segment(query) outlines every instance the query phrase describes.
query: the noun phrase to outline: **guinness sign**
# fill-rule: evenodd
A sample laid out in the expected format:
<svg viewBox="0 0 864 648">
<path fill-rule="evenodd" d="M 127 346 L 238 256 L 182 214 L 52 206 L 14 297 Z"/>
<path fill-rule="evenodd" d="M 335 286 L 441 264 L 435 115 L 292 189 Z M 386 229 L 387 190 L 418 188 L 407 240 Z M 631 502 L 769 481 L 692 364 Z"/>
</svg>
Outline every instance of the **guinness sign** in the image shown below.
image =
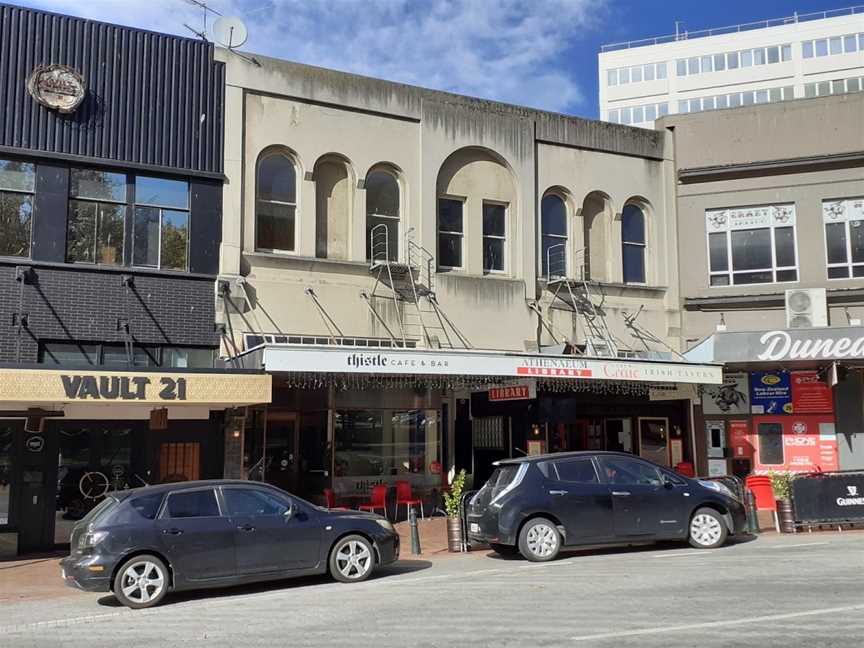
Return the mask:
<svg viewBox="0 0 864 648">
<path fill-rule="evenodd" d="M 70 113 L 75 111 L 83 100 L 86 93 L 86 87 L 83 77 L 74 69 L 65 65 L 51 64 L 39 66 L 32 73 L 27 84 L 28 91 L 35 101 L 46 107 L 62 113 Z"/>
</svg>

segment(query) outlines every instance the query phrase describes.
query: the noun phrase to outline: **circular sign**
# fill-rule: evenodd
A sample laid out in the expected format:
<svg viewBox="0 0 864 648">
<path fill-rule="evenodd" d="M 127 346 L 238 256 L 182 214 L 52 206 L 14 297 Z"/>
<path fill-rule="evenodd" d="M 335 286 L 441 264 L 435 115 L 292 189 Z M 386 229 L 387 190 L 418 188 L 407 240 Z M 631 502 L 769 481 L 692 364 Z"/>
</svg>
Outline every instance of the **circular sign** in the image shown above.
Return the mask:
<svg viewBox="0 0 864 648">
<path fill-rule="evenodd" d="M 68 66 L 56 64 L 37 66 L 29 78 L 27 85 L 28 91 L 37 102 L 46 107 L 62 113 L 70 113 L 76 110 L 83 100 L 86 93 L 86 87 L 83 77 L 75 70 Z"/>
<path fill-rule="evenodd" d="M 33 435 L 26 440 L 25 445 L 28 451 L 35 452 L 40 452 L 44 449 L 45 440 L 43 436 L 39 435 Z"/>
</svg>

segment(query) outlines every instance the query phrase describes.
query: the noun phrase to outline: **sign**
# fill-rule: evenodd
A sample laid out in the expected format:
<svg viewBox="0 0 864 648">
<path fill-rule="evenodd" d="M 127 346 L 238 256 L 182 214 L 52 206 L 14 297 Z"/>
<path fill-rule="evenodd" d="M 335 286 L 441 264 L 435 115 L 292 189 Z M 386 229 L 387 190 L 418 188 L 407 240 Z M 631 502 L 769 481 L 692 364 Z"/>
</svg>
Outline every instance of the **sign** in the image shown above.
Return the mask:
<svg viewBox="0 0 864 648">
<path fill-rule="evenodd" d="M 725 459 L 708 459 L 708 477 L 720 477 L 728 475 L 727 462 Z"/>
<path fill-rule="evenodd" d="M 82 373 L 54 370 L 18 369 L 0 369 L 0 402 L 109 404 L 121 402 L 127 404 L 197 404 L 236 405 L 270 403 L 272 396 L 272 376 L 265 374 L 237 373 L 151 373 L 98 371 Z"/>
<path fill-rule="evenodd" d="M 823 201 L 823 223 L 842 222 L 848 222 L 854 227 L 864 226 L 864 198 L 851 199 L 835 201 Z"/>
<path fill-rule="evenodd" d="M 708 386 L 704 388 L 702 396 L 702 404 L 703 414 L 709 415 L 726 414 L 750 414 L 749 387 L 748 373 L 726 373 L 722 384 Z"/>
<path fill-rule="evenodd" d="M 670 439 L 670 445 L 671 465 L 674 467 L 683 461 L 683 441 L 679 438 Z"/>
<path fill-rule="evenodd" d="M 43 450 L 45 443 L 45 438 L 41 435 L 33 435 L 29 436 L 25 442 L 25 446 L 28 451 L 36 453 L 40 452 Z"/>
<path fill-rule="evenodd" d="M 832 390 L 827 384 L 819 380 L 817 371 L 793 371 L 792 376 L 792 399 L 793 411 L 797 414 L 826 413 L 832 413 L 834 410 Z"/>
<path fill-rule="evenodd" d="M 713 351 L 711 361 L 725 363 L 805 361 L 832 360 L 857 360 L 864 359 L 864 327 L 830 327 L 791 329 L 783 329 L 753 332 L 724 332 L 716 333 L 709 339 L 713 340 Z"/>
<path fill-rule="evenodd" d="M 735 420 L 728 423 L 730 442 L 734 459 L 752 459 L 754 450 L 753 446 L 751 442 L 749 424 L 748 420 Z"/>
<path fill-rule="evenodd" d="M 838 467 L 838 456 L 836 435 L 833 417 L 829 415 L 800 415 L 794 414 L 790 416 L 757 416 L 753 418 L 754 439 L 756 447 L 754 459 L 754 473 L 763 474 L 770 472 L 797 472 L 836 471 Z"/>
<path fill-rule="evenodd" d="M 756 414 L 792 414 L 791 379 L 789 373 L 784 371 L 778 372 L 752 372 L 750 376 L 750 389 L 751 413 Z"/>
<path fill-rule="evenodd" d="M 830 522 L 864 520 L 864 472 L 833 475 L 809 475 L 800 477 L 792 481 L 791 489 L 796 522 Z"/>
<path fill-rule="evenodd" d="M 488 391 L 488 400 L 491 402 L 504 401 L 527 400 L 536 398 L 536 383 L 532 381 L 528 383 L 517 384 L 495 387 L 491 387 Z"/>
<path fill-rule="evenodd" d="M 52 64 L 38 66 L 32 73 L 27 84 L 28 92 L 39 104 L 62 113 L 70 113 L 75 111 L 83 100 L 86 94 L 86 87 L 83 77 L 74 69 L 65 65 Z"/>
<path fill-rule="evenodd" d="M 658 385 L 653 385 L 649 386 L 649 401 L 688 400 L 698 403 L 699 395 L 696 386 L 692 384 L 676 384 Z"/>
<path fill-rule="evenodd" d="M 626 360 L 485 351 L 433 351 L 397 349 L 372 352 L 362 352 L 330 347 L 308 347 L 266 346 L 261 353 L 263 367 L 269 372 L 297 372 L 393 375 L 441 375 L 561 378 L 568 379 L 614 380 L 656 383 L 660 382 L 706 384 L 719 384 L 722 380 L 722 368 L 716 365 L 680 362 L 676 363 L 647 360 Z"/>
<path fill-rule="evenodd" d="M 778 227 L 795 225 L 795 204 L 785 204 L 727 209 L 705 210 L 706 226 L 708 233 L 762 228 L 766 228 L 773 225 Z"/>
</svg>

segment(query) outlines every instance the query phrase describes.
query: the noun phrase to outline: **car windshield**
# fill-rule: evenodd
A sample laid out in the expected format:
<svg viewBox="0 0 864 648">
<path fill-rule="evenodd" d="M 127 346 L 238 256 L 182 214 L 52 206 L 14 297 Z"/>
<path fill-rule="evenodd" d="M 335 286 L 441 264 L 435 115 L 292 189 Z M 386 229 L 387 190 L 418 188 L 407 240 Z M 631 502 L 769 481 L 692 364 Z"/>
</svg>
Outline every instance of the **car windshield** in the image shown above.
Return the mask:
<svg viewBox="0 0 864 648">
<path fill-rule="evenodd" d="M 516 476 L 519 470 L 519 464 L 513 465 L 504 465 L 496 468 L 490 477 L 474 498 L 472 502 L 473 505 L 483 507 L 487 505 L 507 487 L 513 480 Z"/>
</svg>

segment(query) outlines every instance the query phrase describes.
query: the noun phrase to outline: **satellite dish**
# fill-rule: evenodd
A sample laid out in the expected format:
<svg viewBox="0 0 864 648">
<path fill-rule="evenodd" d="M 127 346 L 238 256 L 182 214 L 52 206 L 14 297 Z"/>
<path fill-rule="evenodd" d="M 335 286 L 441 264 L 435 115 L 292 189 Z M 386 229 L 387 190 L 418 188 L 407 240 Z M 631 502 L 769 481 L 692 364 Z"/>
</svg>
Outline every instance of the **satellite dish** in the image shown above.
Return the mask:
<svg viewBox="0 0 864 648">
<path fill-rule="evenodd" d="M 248 34 L 247 29 L 241 18 L 224 16 L 226 17 L 220 17 L 214 21 L 212 28 L 213 39 L 219 44 L 229 49 L 233 49 L 241 46 L 246 42 Z"/>
</svg>

